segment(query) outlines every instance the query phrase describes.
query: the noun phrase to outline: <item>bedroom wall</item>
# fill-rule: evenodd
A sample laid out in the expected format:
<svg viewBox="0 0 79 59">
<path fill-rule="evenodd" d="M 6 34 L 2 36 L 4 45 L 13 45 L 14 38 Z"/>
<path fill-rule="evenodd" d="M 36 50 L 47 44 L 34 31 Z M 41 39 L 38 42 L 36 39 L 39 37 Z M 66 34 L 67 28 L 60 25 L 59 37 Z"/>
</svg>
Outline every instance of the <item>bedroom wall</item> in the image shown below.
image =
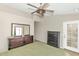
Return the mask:
<svg viewBox="0 0 79 59">
<path fill-rule="evenodd" d="M 15 23 L 28 24 L 30 25 L 30 34 L 33 35 L 34 35 L 34 20 L 30 19 L 32 18 L 30 17 L 25 14 L 23 14 L 23 13 L 13 9 L 7 8 L 9 7 L 4 7 L 0 5 L 0 52 L 3 52 L 8 50 L 8 39 L 7 39 L 10 35 L 11 37 L 11 23 Z"/>
<path fill-rule="evenodd" d="M 40 18 L 40 22 L 36 22 L 35 25 L 35 39 L 43 42 L 47 43 L 47 31 L 60 31 L 60 46 L 62 49 L 63 45 L 63 22 L 72 20 L 76 21 L 74 20 L 79 20 L 79 14 L 66 14 L 68 15 L 63 15 L 49 16 L 45 17 L 41 19 Z"/>
</svg>

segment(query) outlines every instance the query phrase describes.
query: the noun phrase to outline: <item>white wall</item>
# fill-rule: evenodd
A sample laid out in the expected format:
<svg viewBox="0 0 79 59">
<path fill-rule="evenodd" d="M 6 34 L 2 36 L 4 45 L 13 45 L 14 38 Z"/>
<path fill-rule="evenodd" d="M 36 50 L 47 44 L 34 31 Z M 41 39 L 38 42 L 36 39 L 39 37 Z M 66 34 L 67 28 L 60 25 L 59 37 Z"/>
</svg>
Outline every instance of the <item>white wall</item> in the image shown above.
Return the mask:
<svg viewBox="0 0 79 59">
<path fill-rule="evenodd" d="M 11 23 L 15 23 L 28 24 L 30 25 L 30 34 L 33 35 L 34 35 L 34 20 L 33 20 L 27 16 L 25 14 L 25 16 L 21 13 L 18 11 L 14 12 L 14 10 L 9 8 L 5 9 L 4 6 L 1 10 L 0 8 L 0 52 L 7 51 L 8 49 L 8 39 L 7 39 L 10 35 L 11 37 Z M 6 10 L 7 10 L 7 11 L 6 12 Z M 10 11 L 9 12 L 9 10 L 10 10 Z"/>
<path fill-rule="evenodd" d="M 67 15 L 62 15 L 58 16 L 60 15 L 56 16 L 45 17 L 41 19 L 40 18 L 40 22 L 36 22 L 35 25 L 35 39 L 40 41 L 48 43 L 47 42 L 47 31 L 60 31 L 60 47 L 64 46 L 63 45 L 62 42 L 63 44 L 63 22 L 73 20 L 79 20 L 79 14 L 71 14 Z"/>
</svg>

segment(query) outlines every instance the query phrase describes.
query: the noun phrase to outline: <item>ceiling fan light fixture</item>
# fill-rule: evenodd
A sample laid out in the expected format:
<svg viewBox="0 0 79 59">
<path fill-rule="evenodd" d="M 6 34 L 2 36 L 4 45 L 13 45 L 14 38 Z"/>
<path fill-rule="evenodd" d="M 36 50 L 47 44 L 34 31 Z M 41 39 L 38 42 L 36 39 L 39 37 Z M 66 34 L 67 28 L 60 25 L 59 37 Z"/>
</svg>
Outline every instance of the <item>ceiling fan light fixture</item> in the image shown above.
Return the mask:
<svg viewBox="0 0 79 59">
<path fill-rule="evenodd" d="M 42 17 L 44 16 L 44 14 L 36 13 L 37 16 Z"/>
</svg>

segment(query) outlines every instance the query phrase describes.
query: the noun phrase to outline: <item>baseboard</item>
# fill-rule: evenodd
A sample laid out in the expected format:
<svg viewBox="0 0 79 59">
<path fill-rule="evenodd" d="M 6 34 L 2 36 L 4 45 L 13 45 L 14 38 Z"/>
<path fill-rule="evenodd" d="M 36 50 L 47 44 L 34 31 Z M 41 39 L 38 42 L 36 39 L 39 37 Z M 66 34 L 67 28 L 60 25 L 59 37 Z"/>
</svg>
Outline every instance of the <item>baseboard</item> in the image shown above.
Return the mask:
<svg viewBox="0 0 79 59">
<path fill-rule="evenodd" d="M 47 43 L 39 40 L 35 40 L 35 42 L 39 42 L 46 43 L 47 45 Z"/>
<path fill-rule="evenodd" d="M 4 50 L 5 49 L 0 49 L 0 53 L 8 51 L 8 49 Z"/>
</svg>

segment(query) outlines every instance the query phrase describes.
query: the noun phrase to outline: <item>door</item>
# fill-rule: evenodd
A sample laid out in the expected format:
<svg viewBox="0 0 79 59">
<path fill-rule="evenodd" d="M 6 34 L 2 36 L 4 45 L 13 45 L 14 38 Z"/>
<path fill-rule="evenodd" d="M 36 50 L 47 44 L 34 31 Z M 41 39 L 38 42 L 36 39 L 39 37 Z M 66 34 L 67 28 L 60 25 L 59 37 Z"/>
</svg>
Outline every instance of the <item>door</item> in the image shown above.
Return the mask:
<svg viewBox="0 0 79 59">
<path fill-rule="evenodd" d="M 64 33 L 63 37 L 64 41 L 63 40 L 64 45 L 64 48 L 77 52 L 79 52 L 79 21 L 68 21 L 70 22 L 65 22 L 63 25 L 63 35 Z"/>
</svg>

